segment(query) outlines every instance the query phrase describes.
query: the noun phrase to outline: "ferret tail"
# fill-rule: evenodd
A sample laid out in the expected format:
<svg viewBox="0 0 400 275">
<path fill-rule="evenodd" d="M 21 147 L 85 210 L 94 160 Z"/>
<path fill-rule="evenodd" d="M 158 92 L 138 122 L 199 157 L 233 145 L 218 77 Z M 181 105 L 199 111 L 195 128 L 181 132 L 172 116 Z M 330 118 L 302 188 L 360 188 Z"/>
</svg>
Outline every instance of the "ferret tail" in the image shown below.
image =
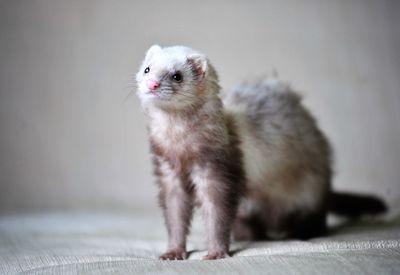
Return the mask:
<svg viewBox="0 0 400 275">
<path fill-rule="evenodd" d="M 329 211 L 335 214 L 352 218 L 357 218 L 363 215 L 376 215 L 385 213 L 388 209 L 387 206 L 383 200 L 375 196 L 371 195 L 364 195 L 336 192 L 332 192 L 330 200 Z"/>
</svg>

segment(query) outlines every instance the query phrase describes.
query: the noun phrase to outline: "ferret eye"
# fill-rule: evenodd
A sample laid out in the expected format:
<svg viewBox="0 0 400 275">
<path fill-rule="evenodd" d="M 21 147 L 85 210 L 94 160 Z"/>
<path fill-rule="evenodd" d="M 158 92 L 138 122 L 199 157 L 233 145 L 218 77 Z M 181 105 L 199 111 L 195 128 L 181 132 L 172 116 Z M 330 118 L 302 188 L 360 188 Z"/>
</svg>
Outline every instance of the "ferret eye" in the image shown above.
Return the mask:
<svg viewBox="0 0 400 275">
<path fill-rule="evenodd" d="M 150 68 L 148 66 L 146 69 L 145 67 L 144 73 L 147 74 L 150 70 Z"/>
<path fill-rule="evenodd" d="M 172 79 L 177 82 L 181 82 L 182 80 L 182 74 L 179 72 L 176 73 L 172 75 Z"/>
</svg>

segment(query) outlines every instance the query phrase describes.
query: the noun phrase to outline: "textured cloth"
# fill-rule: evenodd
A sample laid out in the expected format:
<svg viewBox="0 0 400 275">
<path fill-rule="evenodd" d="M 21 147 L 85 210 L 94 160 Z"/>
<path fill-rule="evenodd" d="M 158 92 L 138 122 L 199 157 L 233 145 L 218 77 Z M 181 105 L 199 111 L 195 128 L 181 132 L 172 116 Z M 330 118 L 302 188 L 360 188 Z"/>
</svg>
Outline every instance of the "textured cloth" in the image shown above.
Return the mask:
<svg viewBox="0 0 400 275">
<path fill-rule="evenodd" d="M 159 214 L 137 215 L 111 214 L 69 214 L 16 215 L 0 217 L 0 274 L 155 274 L 206 274 L 210 273 L 221 274 L 400 274 L 400 219 L 382 223 L 359 223 L 337 227 L 328 236 L 305 241 L 290 240 L 282 241 L 250 242 L 234 242 L 231 249 L 234 254 L 231 258 L 213 261 L 200 261 L 201 257 L 206 254 L 205 239 L 201 220 L 195 220 L 188 247 L 190 254 L 188 261 L 158 261 L 158 256 L 166 248 L 166 237 L 164 225 Z"/>
</svg>

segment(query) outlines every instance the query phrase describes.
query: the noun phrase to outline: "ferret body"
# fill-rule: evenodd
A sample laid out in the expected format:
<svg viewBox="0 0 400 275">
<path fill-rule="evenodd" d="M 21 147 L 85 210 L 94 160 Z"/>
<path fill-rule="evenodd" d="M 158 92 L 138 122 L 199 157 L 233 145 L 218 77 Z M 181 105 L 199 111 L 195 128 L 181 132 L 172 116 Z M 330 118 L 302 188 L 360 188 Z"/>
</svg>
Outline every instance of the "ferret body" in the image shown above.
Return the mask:
<svg viewBox="0 0 400 275">
<path fill-rule="evenodd" d="M 298 238 L 307 238 L 324 233 L 330 191 L 331 173 L 331 151 L 327 140 L 308 111 L 302 106 L 300 98 L 287 86 L 275 80 L 263 80 L 239 84 L 222 102 L 219 95 L 218 77 L 210 62 L 204 55 L 186 47 L 179 46 L 163 48 L 156 45 L 150 48 L 137 75 L 138 92 L 143 108 L 149 119 L 148 128 L 156 176 L 160 190 L 159 197 L 165 220 L 169 238 L 167 251 L 159 258 L 164 259 L 183 259 L 187 258 L 186 241 L 194 206 L 200 205 L 204 213 L 207 231 L 208 253 L 204 259 L 216 259 L 226 257 L 229 251 L 230 233 L 237 239 L 248 240 L 291 237 Z"/>
</svg>

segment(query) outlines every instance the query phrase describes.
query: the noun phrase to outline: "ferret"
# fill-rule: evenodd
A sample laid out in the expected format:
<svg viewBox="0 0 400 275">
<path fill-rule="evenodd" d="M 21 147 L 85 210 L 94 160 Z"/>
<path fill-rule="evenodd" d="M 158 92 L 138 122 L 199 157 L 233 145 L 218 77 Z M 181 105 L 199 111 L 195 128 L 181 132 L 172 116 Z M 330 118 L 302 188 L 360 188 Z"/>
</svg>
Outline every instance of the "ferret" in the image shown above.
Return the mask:
<svg viewBox="0 0 400 275">
<path fill-rule="evenodd" d="M 331 192 L 332 168 L 332 151 L 327 139 L 308 110 L 302 105 L 300 96 L 287 85 L 275 79 L 263 79 L 241 83 L 222 99 L 219 95 L 220 89 L 217 73 L 205 55 L 185 46 L 161 47 L 155 44 L 147 52 L 136 78 L 138 89 L 137 93 L 144 111 L 148 118 L 148 131 L 156 178 L 159 188 L 159 199 L 168 233 L 168 247 L 166 252 L 159 257 L 163 260 L 181 260 L 187 258 L 186 241 L 194 207 L 200 206 L 204 214 L 206 226 L 208 253 L 203 259 L 219 259 L 229 256 L 230 234 L 237 240 L 253 240 L 291 238 L 306 239 L 324 234 L 326 228 L 326 217 L 329 209 L 356 216 L 367 211 L 374 213 L 383 211 L 385 207 L 382 202 L 372 197 L 358 197 L 358 206 L 345 210 L 354 197 Z"/>
</svg>

